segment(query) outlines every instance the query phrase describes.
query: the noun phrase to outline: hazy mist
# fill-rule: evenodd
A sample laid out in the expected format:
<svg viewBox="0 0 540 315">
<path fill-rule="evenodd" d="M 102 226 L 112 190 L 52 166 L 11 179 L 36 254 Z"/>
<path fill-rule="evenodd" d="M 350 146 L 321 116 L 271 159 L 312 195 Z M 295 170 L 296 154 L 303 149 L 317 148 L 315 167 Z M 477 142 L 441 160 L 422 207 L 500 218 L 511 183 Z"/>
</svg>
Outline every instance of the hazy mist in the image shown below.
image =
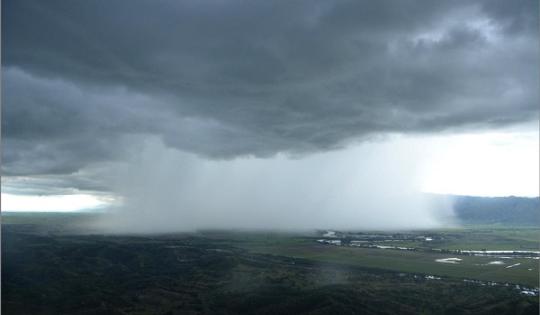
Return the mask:
<svg viewBox="0 0 540 315">
<path fill-rule="evenodd" d="M 129 157 L 127 163 L 115 169 L 116 182 L 113 189 L 122 199 L 122 203 L 100 222 L 100 227 L 110 232 L 133 232 L 137 233 L 187 231 L 209 228 L 276 229 L 291 230 L 321 228 L 360 229 L 375 229 L 428 228 L 451 224 L 447 220 L 441 221 L 441 217 L 451 217 L 451 206 L 419 192 L 418 165 L 421 165 L 420 143 L 411 140 L 370 142 L 348 149 L 296 158 L 282 155 L 271 158 L 238 158 L 231 160 L 209 160 L 165 146 L 158 138 L 146 138 L 143 142 L 135 145 L 140 152 Z"/>
</svg>

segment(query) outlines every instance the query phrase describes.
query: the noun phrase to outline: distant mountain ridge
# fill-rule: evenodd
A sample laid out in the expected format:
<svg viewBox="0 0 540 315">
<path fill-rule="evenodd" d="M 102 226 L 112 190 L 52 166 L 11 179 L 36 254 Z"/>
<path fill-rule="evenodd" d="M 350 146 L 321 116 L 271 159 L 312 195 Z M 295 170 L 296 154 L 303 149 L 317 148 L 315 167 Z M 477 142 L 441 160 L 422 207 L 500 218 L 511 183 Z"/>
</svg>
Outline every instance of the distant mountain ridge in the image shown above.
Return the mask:
<svg viewBox="0 0 540 315">
<path fill-rule="evenodd" d="M 454 203 L 454 211 L 457 218 L 462 224 L 497 224 L 513 226 L 540 226 L 540 197 L 531 198 L 510 196 L 511 197 L 483 197 L 461 196 L 452 196 Z"/>
</svg>

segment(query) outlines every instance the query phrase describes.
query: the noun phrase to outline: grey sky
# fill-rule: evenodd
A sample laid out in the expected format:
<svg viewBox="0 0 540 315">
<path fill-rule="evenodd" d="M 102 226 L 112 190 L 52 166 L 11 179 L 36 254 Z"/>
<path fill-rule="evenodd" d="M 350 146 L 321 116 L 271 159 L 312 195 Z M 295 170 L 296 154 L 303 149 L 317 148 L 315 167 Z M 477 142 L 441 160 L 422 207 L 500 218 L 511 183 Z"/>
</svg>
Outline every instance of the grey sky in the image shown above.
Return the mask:
<svg viewBox="0 0 540 315">
<path fill-rule="evenodd" d="M 411 213 L 410 220 L 431 222 L 415 195 L 395 195 L 395 191 L 413 191 L 414 181 L 407 147 L 390 142 L 396 149 L 379 151 L 395 156 L 390 160 L 377 156 L 377 142 L 396 134 L 431 135 L 494 130 L 527 124 L 539 120 L 539 78 L 538 1 L 188 1 L 60 1 L 2 0 L 2 192 L 14 194 L 67 194 L 84 190 L 96 195 L 112 193 L 128 198 L 127 209 L 142 196 L 154 196 L 155 201 L 142 198 L 153 208 L 182 208 L 177 217 L 192 216 L 185 224 L 204 225 L 200 218 L 213 216 L 191 213 L 188 207 L 212 212 L 217 223 L 221 206 L 232 211 L 222 221 L 248 216 L 252 208 L 260 208 L 258 224 L 282 218 L 291 223 L 303 221 L 310 210 L 318 207 L 322 216 L 311 223 L 331 222 L 343 208 L 335 226 L 344 226 L 354 218 L 373 226 L 377 211 L 390 216 L 398 204 Z M 333 174 L 315 181 L 312 174 L 323 168 L 338 171 L 361 169 L 356 178 Z M 258 193 L 243 201 L 240 192 L 253 189 Z M 346 202 L 341 202 L 331 187 L 341 187 Z M 134 219 L 143 221 L 155 218 L 152 211 Z M 381 210 L 365 209 L 372 195 L 372 204 L 378 203 Z M 420 159 L 425 150 L 420 146 L 413 158 Z M 186 189 L 187 182 L 207 184 Z M 392 169 L 379 176 L 372 169 Z M 185 194 L 199 196 L 199 200 L 187 200 Z M 182 164 L 188 160 L 198 173 Z M 222 193 L 225 186 L 236 199 Z M 384 203 L 390 193 L 393 203 Z M 402 215 L 394 219 L 408 223 Z M 352 150 L 333 154 L 346 147 Z M 289 192 L 282 187 L 296 187 Z M 139 174 L 138 181 L 129 176 Z"/>
</svg>

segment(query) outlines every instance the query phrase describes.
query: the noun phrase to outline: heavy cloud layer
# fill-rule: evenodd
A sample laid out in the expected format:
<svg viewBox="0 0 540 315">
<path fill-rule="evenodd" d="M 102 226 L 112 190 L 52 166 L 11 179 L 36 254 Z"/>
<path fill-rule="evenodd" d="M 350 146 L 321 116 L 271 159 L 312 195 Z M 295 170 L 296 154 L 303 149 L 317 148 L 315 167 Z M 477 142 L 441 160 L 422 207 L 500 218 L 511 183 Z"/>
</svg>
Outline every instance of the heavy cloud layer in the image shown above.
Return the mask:
<svg viewBox="0 0 540 315">
<path fill-rule="evenodd" d="M 146 1 L 2 1 L 3 135 L 3 173 L 11 175 L 73 174 L 90 165 L 115 160 L 129 149 L 124 138 L 136 135 L 157 135 L 168 146 L 209 158 L 227 159 L 242 156 L 269 157 L 281 152 L 296 155 L 337 149 L 356 141 L 391 133 L 424 133 L 497 127 L 538 119 L 538 1 L 320 1 L 160 1 L 159 5 Z"/>
</svg>

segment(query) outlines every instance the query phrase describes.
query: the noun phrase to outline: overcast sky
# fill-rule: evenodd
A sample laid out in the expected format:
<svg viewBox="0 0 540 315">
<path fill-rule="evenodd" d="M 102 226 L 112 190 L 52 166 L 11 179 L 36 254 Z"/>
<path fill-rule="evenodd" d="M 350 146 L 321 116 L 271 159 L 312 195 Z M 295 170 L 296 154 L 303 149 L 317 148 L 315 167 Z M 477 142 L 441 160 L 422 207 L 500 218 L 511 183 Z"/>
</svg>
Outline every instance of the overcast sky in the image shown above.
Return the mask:
<svg viewBox="0 0 540 315">
<path fill-rule="evenodd" d="M 422 161 L 427 165 L 440 165 L 443 154 L 454 170 L 465 170 L 470 160 L 457 158 L 449 161 L 448 156 L 465 156 L 465 150 L 476 150 L 471 169 L 491 156 L 493 174 L 505 173 L 505 180 L 519 181 L 528 175 L 519 191 L 507 190 L 507 194 L 533 195 L 537 192 L 539 81 L 538 1 L 232 1 L 60 1 L 2 0 L 2 191 L 12 195 L 60 195 L 76 193 L 107 199 L 121 196 L 119 172 L 150 146 L 157 151 L 145 157 L 143 169 L 154 170 L 162 154 L 188 154 L 200 163 L 224 164 L 255 160 L 277 166 L 281 160 L 305 161 L 322 154 L 357 154 L 379 145 L 396 144 L 392 155 L 420 157 L 421 153 L 410 154 L 400 143 L 412 142 L 438 161 Z M 427 191 L 458 193 L 456 187 L 440 187 L 447 174 L 434 171 L 423 180 Z M 385 158 L 358 156 L 353 165 L 370 163 Z M 495 191 L 483 190 L 475 194 L 505 194 L 504 184 Z M 536 172 L 515 178 L 510 175 L 519 163 L 518 173 Z M 288 179 L 275 175 L 276 186 L 288 184 Z M 454 186 L 472 181 L 453 177 Z M 501 136 L 507 145 L 502 147 L 492 143 Z M 174 195 L 175 178 L 166 180 Z M 219 177 L 225 190 L 230 179 Z M 499 164 L 500 152 L 508 153 Z M 474 187 L 461 191 L 475 193 Z M 507 152 L 527 153 L 527 157 Z M 476 176 L 486 176 L 488 169 Z"/>
</svg>

